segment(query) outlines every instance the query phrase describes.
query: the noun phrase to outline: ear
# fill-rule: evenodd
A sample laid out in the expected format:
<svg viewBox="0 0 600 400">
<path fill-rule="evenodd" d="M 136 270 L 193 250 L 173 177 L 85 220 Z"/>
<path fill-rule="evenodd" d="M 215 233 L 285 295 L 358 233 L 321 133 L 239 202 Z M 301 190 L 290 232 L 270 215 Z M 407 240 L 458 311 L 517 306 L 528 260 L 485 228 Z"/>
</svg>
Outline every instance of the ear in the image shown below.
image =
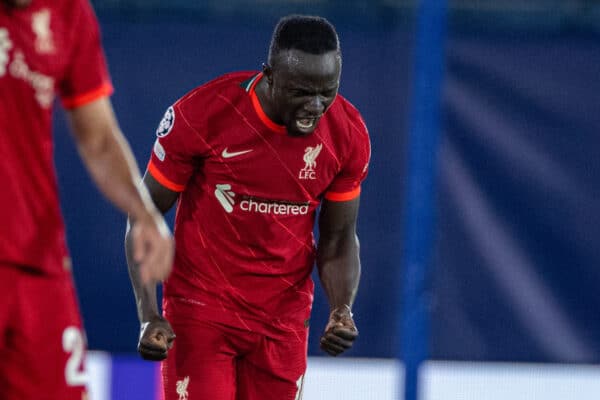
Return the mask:
<svg viewBox="0 0 600 400">
<path fill-rule="evenodd" d="M 271 66 L 265 63 L 263 63 L 262 66 L 262 71 L 264 76 L 269 84 L 270 86 L 272 83 L 273 75 L 273 71 Z"/>
</svg>

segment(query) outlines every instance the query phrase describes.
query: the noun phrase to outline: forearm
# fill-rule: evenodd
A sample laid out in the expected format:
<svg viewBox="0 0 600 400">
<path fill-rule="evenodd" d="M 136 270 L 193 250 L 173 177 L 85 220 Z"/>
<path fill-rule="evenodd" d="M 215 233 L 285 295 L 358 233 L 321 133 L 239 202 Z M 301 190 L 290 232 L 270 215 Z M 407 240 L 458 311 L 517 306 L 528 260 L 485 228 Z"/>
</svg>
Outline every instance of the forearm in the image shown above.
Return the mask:
<svg viewBox="0 0 600 400">
<path fill-rule="evenodd" d="M 340 238 L 333 240 L 332 239 L 320 240 L 317 255 L 317 266 L 320 280 L 323 288 L 329 301 L 329 305 L 332 310 L 346 305 L 352 307 L 359 285 L 361 269 L 359 255 L 359 244 L 358 237 L 353 233 Z"/>
<path fill-rule="evenodd" d="M 138 317 L 140 323 L 148 322 L 154 318 L 159 316 L 158 303 L 157 305 L 156 283 L 143 284 L 141 277 L 139 264 L 134 260 L 133 253 L 133 241 L 130 227 L 131 227 L 130 221 L 128 219 L 125 241 L 126 256 L 129 274 L 133 289 L 136 302 L 136 306 Z"/>
<path fill-rule="evenodd" d="M 156 211 L 146 189 L 140 185 L 141 178 L 133 155 L 130 147 L 119 128 L 110 102 L 106 97 L 69 111 L 68 115 L 72 133 L 76 140 L 77 147 L 82 159 L 92 178 L 100 190 L 115 206 L 135 219 L 147 217 Z"/>
<path fill-rule="evenodd" d="M 136 219 L 155 210 L 144 186 L 140 184 L 141 178 L 130 148 L 119 129 L 113 132 L 105 134 L 94 143 L 80 142 L 78 148 L 84 163 L 100 191 L 119 209 Z"/>
</svg>

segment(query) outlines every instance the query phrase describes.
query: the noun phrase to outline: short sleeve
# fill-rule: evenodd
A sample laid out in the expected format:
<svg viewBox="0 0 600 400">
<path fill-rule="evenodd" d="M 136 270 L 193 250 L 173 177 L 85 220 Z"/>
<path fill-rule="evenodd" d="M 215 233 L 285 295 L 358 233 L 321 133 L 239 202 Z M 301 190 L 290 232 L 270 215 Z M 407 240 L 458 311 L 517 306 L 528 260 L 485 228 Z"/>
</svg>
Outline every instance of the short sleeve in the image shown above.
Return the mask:
<svg viewBox="0 0 600 400">
<path fill-rule="evenodd" d="M 361 117 L 357 114 L 356 118 L 350 120 L 351 138 L 347 156 L 343 165 L 340 171 L 330 186 L 325 194 L 326 199 L 332 201 L 349 201 L 359 196 L 361 183 L 367 176 L 371 152 L 369 135 L 365 124 Z"/>
<path fill-rule="evenodd" d="M 84 105 L 97 99 L 112 94 L 113 88 L 111 83 L 105 58 L 101 44 L 100 32 L 97 20 L 93 10 L 88 0 L 73 0 L 74 7 L 71 19 L 73 25 L 70 36 L 71 45 L 68 53 L 69 61 L 63 78 L 58 87 L 63 106 L 68 109 Z"/>
<path fill-rule="evenodd" d="M 156 131 L 157 138 L 154 144 L 148 167 L 148 171 L 157 181 L 170 190 L 178 192 L 183 191 L 197 164 L 198 159 L 205 150 L 205 145 L 196 129 L 191 126 L 183 114 L 178 102 L 167 109 Z"/>
</svg>

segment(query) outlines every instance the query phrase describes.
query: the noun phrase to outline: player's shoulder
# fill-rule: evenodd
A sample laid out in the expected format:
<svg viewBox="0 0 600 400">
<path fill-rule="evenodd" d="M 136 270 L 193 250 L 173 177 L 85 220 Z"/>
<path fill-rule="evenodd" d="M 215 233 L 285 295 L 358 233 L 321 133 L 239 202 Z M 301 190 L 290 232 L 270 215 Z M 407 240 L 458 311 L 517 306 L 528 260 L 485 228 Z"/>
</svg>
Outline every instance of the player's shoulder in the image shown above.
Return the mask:
<svg viewBox="0 0 600 400">
<path fill-rule="evenodd" d="M 31 15 L 32 22 L 32 29 L 42 32 L 49 28 L 45 25 L 49 25 L 52 31 L 53 35 L 59 35 L 62 31 L 65 36 L 60 40 L 61 46 L 56 51 L 64 50 L 69 46 L 79 42 L 82 38 L 86 38 L 90 31 L 98 30 L 98 22 L 94 7 L 90 0 L 35 0 L 23 11 Z"/>
<path fill-rule="evenodd" d="M 233 72 L 224 74 L 200 85 L 194 88 L 184 95 L 179 101 L 189 101 L 199 95 L 211 95 L 220 94 L 225 95 L 232 90 L 243 90 L 243 83 L 257 74 L 257 71 L 243 71 L 241 72 Z"/>
<path fill-rule="evenodd" d="M 88 0 L 37 0 L 23 10 L 26 13 L 37 15 L 42 11 L 47 15 L 50 21 L 55 18 L 60 18 L 67 17 L 81 7 L 82 3 L 90 7 Z"/>
<path fill-rule="evenodd" d="M 233 72 L 224 74 L 200 85 L 194 88 L 181 97 L 176 103 L 177 108 L 181 110 L 192 108 L 196 110 L 208 107 L 214 107 L 217 99 L 232 98 L 245 92 L 244 83 L 250 80 L 259 73 L 256 71 L 242 71 L 238 72 Z"/>
<path fill-rule="evenodd" d="M 94 13 L 94 8 L 90 0 L 45 0 L 39 1 L 33 2 L 44 9 L 51 9 L 60 10 L 64 13 L 71 13 L 75 14 L 79 13 L 83 10 Z"/>
<path fill-rule="evenodd" d="M 90 0 L 36 0 L 19 12 L 23 21 L 30 20 L 32 24 L 19 24 L 17 29 L 22 29 L 24 35 L 29 35 L 33 33 L 41 37 L 53 47 L 52 54 L 58 59 L 69 57 L 73 53 L 71 49 L 98 29 L 98 23 L 95 12 Z M 100 41 L 96 45 L 101 46 Z"/>
<path fill-rule="evenodd" d="M 330 113 L 335 125 L 345 128 L 344 130 L 349 133 L 354 133 L 368 138 L 368 129 L 360 112 L 349 100 L 340 94 L 338 94 L 334 102 L 328 111 Z"/>
<path fill-rule="evenodd" d="M 360 112 L 358 110 L 347 98 L 342 95 L 338 93 L 334 102 L 333 105 L 338 113 L 342 114 L 345 117 L 352 117 L 357 115 L 360 116 Z"/>
</svg>

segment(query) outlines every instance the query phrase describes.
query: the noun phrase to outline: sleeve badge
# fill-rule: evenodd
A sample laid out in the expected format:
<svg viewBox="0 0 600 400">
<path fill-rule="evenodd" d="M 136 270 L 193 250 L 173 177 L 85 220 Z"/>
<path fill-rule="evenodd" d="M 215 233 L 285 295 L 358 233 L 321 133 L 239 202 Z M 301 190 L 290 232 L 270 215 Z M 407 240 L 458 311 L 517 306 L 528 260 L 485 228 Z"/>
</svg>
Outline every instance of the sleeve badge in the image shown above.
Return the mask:
<svg viewBox="0 0 600 400">
<path fill-rule="evenodd" d="M 172 129 L 175 121 L 175 116 L 173 107 L 171 105 L 166 111 L 156 131 L 156 134 L 159 139 L 168 135 Z"/>
</svg>

